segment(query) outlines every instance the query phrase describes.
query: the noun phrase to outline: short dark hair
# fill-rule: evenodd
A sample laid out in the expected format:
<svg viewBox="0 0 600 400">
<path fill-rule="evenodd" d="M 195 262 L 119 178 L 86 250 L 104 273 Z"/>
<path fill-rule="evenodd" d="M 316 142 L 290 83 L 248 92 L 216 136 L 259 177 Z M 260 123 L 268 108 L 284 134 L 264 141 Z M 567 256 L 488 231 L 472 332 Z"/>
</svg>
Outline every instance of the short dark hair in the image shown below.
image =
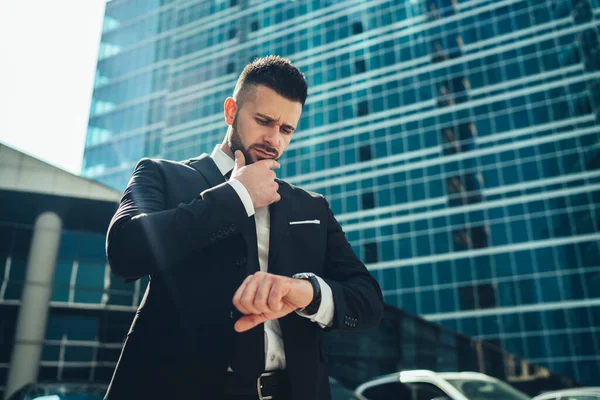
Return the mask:
<svg viewBox="0 0 600 400">
<path fill-rule="evenodd" d="M 283 97 L 289 100 L 300 102 L 303 106 L 306 100 L 308 87 L 303 73 L 287 59 L 277 56 L 270 56 L 256 59 L 245 67 L 238 79 L 233 95 L 240 108 L 253 87 L 254 88 L 259 85 L 263 85 L 270 88 Z"/>
</svg>

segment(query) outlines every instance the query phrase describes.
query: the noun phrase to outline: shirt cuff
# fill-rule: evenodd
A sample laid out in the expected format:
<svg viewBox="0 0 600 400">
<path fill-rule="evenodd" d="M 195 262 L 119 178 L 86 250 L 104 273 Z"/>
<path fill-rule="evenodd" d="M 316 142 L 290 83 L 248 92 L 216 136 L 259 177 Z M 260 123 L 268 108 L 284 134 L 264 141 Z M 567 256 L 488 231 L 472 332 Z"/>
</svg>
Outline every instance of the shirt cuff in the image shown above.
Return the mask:
<svg viewBox="0 0 600 400">
<path fill-rule="evenodd" d="M 296 311 L 297 314 L 319 324 L 323 328 L 331 326 L 333 322 L 334 312 L 335 308 L 332 291 L 330 286 L 322 279 L 320 277 L 316 276 L 320 286 L 321 292 L 321 302 L 318 310 L 315 314 L 309 315 L 303 312 Z"/>
<path fill-rule="evenodd" d="M 244 206 L 246 210 L 248 217 L 254 216 L 255 211 L 252 200 L 247 190 L 244 185 L 240 182 L 234 179 L 227 182 L 231 185 L 238 195 Z"/>
</svg>

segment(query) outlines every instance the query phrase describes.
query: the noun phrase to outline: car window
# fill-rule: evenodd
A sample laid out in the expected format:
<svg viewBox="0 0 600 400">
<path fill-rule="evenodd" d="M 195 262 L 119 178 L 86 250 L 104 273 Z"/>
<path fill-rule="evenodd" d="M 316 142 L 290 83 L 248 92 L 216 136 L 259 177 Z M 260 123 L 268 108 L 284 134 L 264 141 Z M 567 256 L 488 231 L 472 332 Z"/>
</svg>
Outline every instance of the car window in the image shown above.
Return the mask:
<svg viewBox="0 0 600 400">
<path fill-rule="evenodd" d="M 530 400 L 531 398 L 507 384 L 503 382 L 494 380 L 494 381 L 470 379 L 447 379 L 447 382 L 451 384 L 462 393 L 470 400 Z"/>
<path fill-rule="evenodd" d="M 448 394 L 443 391 L 438 387 L 432 384 L 426 383 L 413 383 L 411 385 L 415 394 L 415 400 L 431 400 L 437 398 L 449 398 Z"/>
<path fill-rule="evenodd" d="M 562 400 L 600 400 L 600 398 L 599 396 L 591 395 L 575 395 L 571 396 L 565 396 L 560 399 Z"/>
<path fill-rule="evenodd" d="M 399 381 L 395 382 L 389 382 L 374 386 L 367 389 L 362 392 L 363 396 L 370 400 L 412 400 L 411 391 L 408 387 Z"/>
</svg>

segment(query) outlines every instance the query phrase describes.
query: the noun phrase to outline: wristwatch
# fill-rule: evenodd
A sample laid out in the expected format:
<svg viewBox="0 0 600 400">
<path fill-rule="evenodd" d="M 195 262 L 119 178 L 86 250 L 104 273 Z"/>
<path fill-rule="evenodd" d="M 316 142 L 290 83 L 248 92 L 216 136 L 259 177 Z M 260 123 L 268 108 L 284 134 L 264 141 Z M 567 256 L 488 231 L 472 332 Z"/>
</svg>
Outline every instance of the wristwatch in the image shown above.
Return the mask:
<svg viewBox="0 0 600 400">
<path fill-rule="evenodd" d="M 312 285 L 313 291 L 313 299 L 310 304 L 305 307 L 301 309 L 295 311 L 310 315 L 316 314 L 320 306 L 321 302 L 321 290 L 319 282 L 315 274 L 311 273 L 299 273 L 292 276 L 292 278 L 301 279 L 307 280 Z"/>
</svg>

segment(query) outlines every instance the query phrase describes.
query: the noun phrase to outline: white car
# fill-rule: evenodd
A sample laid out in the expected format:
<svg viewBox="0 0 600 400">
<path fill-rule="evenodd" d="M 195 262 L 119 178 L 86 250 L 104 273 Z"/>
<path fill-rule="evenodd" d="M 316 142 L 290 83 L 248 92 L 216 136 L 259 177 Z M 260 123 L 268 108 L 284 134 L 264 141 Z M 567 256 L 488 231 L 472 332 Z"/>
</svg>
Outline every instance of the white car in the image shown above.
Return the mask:
<svg viewBox="0 0 600 400">
<path fill-rule="evenodd" d="M 531 400 L 530 397 L 499 380 L 481 373 L 471 372 L 452 372 L 438 373 L 427 370 L 413 370 L 387 375 L 370 381 L 359 386 L 356 390 L 357 397 L 362 400 Z"/>
<path fill-rule="evenodd" d="M 533 398 L 533 400 L 600 400 L 600 387 L 591 387 L 587 388 L 578 388 L 555 391 L 544 393 Z"/>
</svg>

